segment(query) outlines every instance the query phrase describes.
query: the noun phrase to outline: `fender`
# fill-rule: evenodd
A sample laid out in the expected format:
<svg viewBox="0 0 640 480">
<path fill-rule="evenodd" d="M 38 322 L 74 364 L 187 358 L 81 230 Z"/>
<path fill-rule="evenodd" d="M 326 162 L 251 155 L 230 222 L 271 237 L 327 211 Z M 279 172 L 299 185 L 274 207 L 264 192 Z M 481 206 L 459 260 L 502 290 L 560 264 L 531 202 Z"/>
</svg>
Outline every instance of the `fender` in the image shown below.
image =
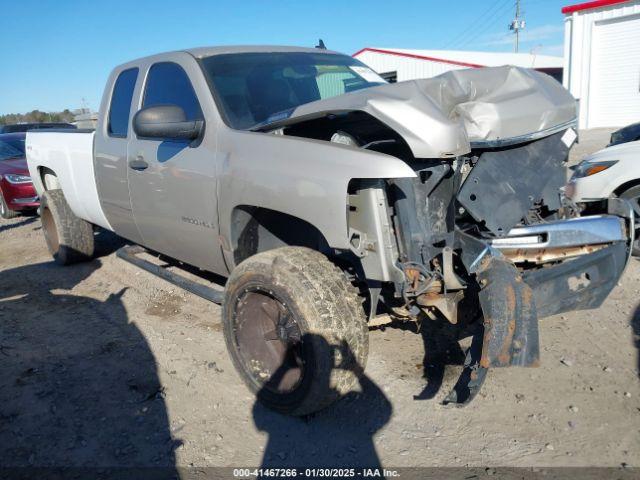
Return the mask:
<svg viewBox="0 0 640 480">
<path fill-rule="evenodd" d="M 306 221 L 318 229 L 332 248 L 349 249 L 347 226 L 348 183 L 353 179 L 379 179 L 415 177 L 415 172 L 403 161 L 391 156 L 329 142 L 277 135 L 228 129 L 219 138 L 220 171 L 218 177 L 220 231 L 225 247 L 230 247 L 232 213 L 235 207 L 242 205 L 254 205 L 285 213 Z"/>
</svg>

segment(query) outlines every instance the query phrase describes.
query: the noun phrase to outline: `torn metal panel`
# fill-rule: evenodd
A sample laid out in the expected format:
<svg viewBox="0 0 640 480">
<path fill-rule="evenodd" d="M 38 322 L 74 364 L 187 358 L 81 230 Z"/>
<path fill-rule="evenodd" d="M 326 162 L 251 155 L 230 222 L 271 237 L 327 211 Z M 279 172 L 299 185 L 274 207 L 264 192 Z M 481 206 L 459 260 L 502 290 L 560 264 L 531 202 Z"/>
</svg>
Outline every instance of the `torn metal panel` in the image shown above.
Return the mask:
<svg viewBox="0 0 640 480">
<path fill-rule="evenodd" d="M 628 247 L 626 242 L 619 242 L 591 254 L 567 261 L 557 266 L 529 271 L 524 274 L 524 281 L 532 288 L 539 317 L 543 317 L 569 311 L 591 309 L 599 307 L 616 284 L 626 266 L 628 255 Z"/>
<path fill-rule="evenodd" d="M 536 202 L 542 202 L 552 210 L 557 210 L 560 206 L 559 190 L 566 181 L 564 165 L 569 149 L 563 140 L 562 132 L 521 147 L 497 151 L 489 151 L 482 153 L 477 163 L 468 175 L 457 196 L 459 202 L 476 221 L 482 222 L 490 232 L 499 237 L 504 236 L 523 219 Z"/>
<path fill-rule="evenodd" d="M 522 279 L 520 272 L 511 261 L 505 258 L 502 253 L 479 239 L 457 229 L 456 234 L 456 247 L 461 249 L 461 258 L 468 272 L 475 275 L 481 289 L 478 296 L 483 315 L 484 328 L 482 346 L 482 355 L 478 364 L 484 368 L 495 366 L 536 366 L 539 360 L 538 320 L 536 306 L 531 289 Z"/>
<path fill-rule="evenodd" d="M 522 279 L 518 270 L 509 260 L 496 257 L 486 257 L 478 274 L 478 280 L 481 287 L 479 298 L 483 314 L 484 329 L 482 355 L 480 362 L 481 367 L 536 366 L 539 362 L 538 320 L 532 290 Z"/>
</svg>

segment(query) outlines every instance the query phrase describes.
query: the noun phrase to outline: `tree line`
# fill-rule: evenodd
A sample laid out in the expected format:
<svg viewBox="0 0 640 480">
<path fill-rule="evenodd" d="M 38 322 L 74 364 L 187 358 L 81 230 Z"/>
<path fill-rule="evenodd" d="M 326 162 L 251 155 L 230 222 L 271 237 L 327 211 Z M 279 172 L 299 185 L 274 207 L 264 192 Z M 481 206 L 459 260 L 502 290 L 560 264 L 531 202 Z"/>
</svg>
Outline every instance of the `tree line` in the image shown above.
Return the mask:
<svg viewBox="0 0 640 480">
<path fill-rule="evenodd" d="M 74 115 L 68 108 L 60 112 L 45 112 L 37 110 L 22 114 L 20 113 L 15 113 L 0 115 L 0 125 L 23 123 L 61 122 L 72 122 L 74 119 Z"/>
</svg>

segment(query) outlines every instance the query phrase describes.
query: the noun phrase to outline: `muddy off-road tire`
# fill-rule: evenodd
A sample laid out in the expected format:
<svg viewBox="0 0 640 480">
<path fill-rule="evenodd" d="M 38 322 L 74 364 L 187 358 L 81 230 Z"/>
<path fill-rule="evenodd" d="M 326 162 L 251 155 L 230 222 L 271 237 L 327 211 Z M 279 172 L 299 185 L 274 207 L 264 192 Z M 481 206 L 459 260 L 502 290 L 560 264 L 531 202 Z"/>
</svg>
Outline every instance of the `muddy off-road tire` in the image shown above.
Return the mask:
<svg viewBox="0 0 640 480">
<path fill-rule="evenodd" d="M 14 218 L 18 216 L 19 212 L 10 209 L 7 204 L 1 191 L 0 194 L 0 216 L 5 219 L 10 219 Z"/>
<path fill-rule="evenodd" d="M 60 265 L 67 265 L 90 260 L 94 252 L 94 237 L 92 225 L 74 215 L 67 203 L 62 190 L 49 190 L 44 193 L 41 200 L 41 222 L 47 246 L 56 263 Z"/>
<path fill-rule="evenodd" d="M 324 408 L 352 389 L 364 368 L 368 352 L 368 331 L 365 313 L 357 291 L 344 274 L 321 253 L 303 247 L 283 247 L 252 256 L 235 268 L 227 282 L 223 310 L 224 336 L 232 361 L 243 380 L 263 404 L 274 410 L 292 415 L 305 415 Z"/>
</svg>

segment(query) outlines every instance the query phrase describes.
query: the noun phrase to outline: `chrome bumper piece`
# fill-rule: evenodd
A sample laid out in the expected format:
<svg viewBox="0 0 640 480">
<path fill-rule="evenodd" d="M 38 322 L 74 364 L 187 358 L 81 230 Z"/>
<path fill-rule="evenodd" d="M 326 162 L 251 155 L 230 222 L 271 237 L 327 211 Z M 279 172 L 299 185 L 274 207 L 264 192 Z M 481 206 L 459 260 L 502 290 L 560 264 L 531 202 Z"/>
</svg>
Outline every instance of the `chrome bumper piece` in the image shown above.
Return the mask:
<svg viewBox="0 0 640 480">
<path fill-rule="evenodd" d="M 629 247 L 629 257 L 631 252 L 631 245 L 634 240 L 635 228 L 633 209 L 629 203 L 625 200 L 615 198 L 608 201 L 608 214 L 589 216 L 543 223 L 522 227 L 513 228 L 506 237 L 493 239 L 488 242 L 491 247 L 496 249 L 516 264 L 528 262 L 539 264 L 571 258 L 594 253 L 610 245 L 618 243 L 626 243 Z"/>
<path fill-rule="evenodd" d="M 506 237 L 495 239 L 490 242 L 493 247 L 501 250 L 526 249 L 566 248 L 579 246 L 604 244 L 628 240 L 625 226 L 624 219 L 611 215 L 596 215 L 598 216 L 581 217 L 573 219 L 550 222 L 512 229 Z"/>
<path fill-rule="evenodd" d="M 39 201 L 39 196 L 34 196 L 36 197 L 29 197 L 17 198 L 13 199 L 13 203 L 18 204 L 28 204 L 35 203 Z"/>
</svg>

